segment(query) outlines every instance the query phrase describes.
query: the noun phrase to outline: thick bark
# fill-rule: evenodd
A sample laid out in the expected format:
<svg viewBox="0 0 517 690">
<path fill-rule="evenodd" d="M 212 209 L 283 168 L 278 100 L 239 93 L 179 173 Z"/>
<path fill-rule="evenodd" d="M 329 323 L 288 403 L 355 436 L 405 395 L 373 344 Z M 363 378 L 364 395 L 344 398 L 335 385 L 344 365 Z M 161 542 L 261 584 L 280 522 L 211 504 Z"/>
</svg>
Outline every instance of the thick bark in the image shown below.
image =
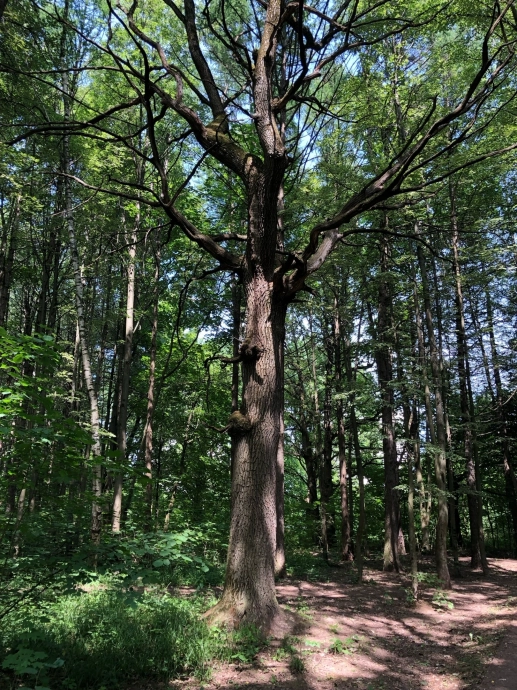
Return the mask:
<svg viewBox="0 0 517 690">
<path fill-rule="evenodd" d="M 280 434 L 277 452 L 277 461 L 276 466 L 277 470 L 276 479 L 276 518 L 277 522 L 276 531 L 275 562 L 275 577 L 279 578 L 283 578 L 287 576 L 285 550 L 285 534 L 284 511 L 284 431 L 285 433 L 283 413 L 280 420 Z"/>
<path fill-rule="evenodd" d="M 229 616 L 234 624 L 253 623 L 262 628 L 268 628 L 279 611 L 275 593 L 274 581 L 277 525 L 276 508 L 277 458 L 282 429 L 283 393 L 283 353 L 286 306 L 282 298 L 275 294 L 270 283 L 263 276 L 257 275 L 245 284 L 248 318 L 245 337 L 254 353 L 242 361 L 243 389 L 241 410 L 230 417 L 230 434 L 234 437 L 235 451 L 232 481 L 232 504 L 229 545 L 225 586 L 222 599 L 210 614 L 215 621 L 222 614 L 226 620 Z"/>
<path fill-rule="evenodd" d="M 214 61 L 205 59 L 199 37 L 194 0 L 185 0 L 183 12 L 174 1 L 165 2 L 185 28 L 190 58 L 197 72 L 196 87 L 169 62 L 162 47 L 138 28 L 134 20 L 137 2 L 126 10 L 117 4 L 117 11 L 125 12 L 130 30 L 158 56 L 164 71 L 159 75 L 133 73 L 144 85 L 130 105 L 146 108 L 148 129 L 153 149 L 151 160 L 160 178 L 160 190 L 152 189 L 155 201 L 192 242 L 203 248 L 224 269 L 242 274 L 248 313 L 247 334 L 251 338 L 243 349 L 243 396 L 241 409 L 232 416 L 230 427 L 237 437 L 232 484 L 232 514 L 227 576 L 223 597 L 217 611 L 235 611 L 228 616 L 266 626 L 276 613 L 273 574 L 276 544 L 276 484 L 279 447 L 282 432 L 281 407 L 283 396 L 280 341 L 283 334 L 286 302 L 304 287 L 305 280 L 321 267 L 348 232 L 357 232 L 356 228 L 342 229 L 353 219 L 404 191 L 403 179 L 422 163 L 421 153 L 452 122 L 478 108 L 514 55 L 492 50 L 491 39 L 503 17 L 497 13 L 483 41 L 482 60 L 463 97 L 453 109 L 434 118 L 432 111 L 406 146 L 402 146 L 388 167 L 378 172 L 364 187 L 343 203 L 337 213 L 312 227 L 306 247 L 300 252 L 288 253 L 282 265 L 274 263 L 278 245 L 278 200 L 288 159 L 277 116 L 287 107 L 297 106 L 293 99 L 305 100 L 305 85 L 352 47 L 363 44 L 363 39 L 348 41 L 349 37 L 359 35 L 370 10 L 357 13 L 345 3 L 349 18 L 342 26 L 319 12 L 324 39 L 318 42 L 309 28 L 314 15 L 301 4 L 269 0 L 260 19 L 261 40 L 252 62 L 238 39 L 226 34 L 232 44 L 232 54 L 247 74 L 240 93 L 251 87 L 253 101 L 250 108 L 263 159 L 240 147 L 229 134 L 229 123 L 223 100 L 224 88 L 214 80 L 211 67 Z M 245 257 L 235 257 L 212 237 L 199 231 L 174 205 L 175 196 L 171 192 L 155 134 L 157 101 L 183 119 L 203 150 L 240 178 L 246 189 L 249 218 Z M 278 42 L 284 24 L 295 29 L 293 41 L 294 76 L 279 97 Z M 213 121 L 206 126 L 197 112 L 189 105 L 195 98 L 212 112 Z M 166 74 L 176 79 L 175 95 L 164 86 Z M 414 24 L 396 20 L 397 32 Z M 429 159 L 451 150 L 451 146 L 443 146 Z M 189 87 L 189 99 L 183 98 L 184 85 Z"/>
<path fill-rule="evenodd" d="M 232 365 L 231 401 L 231 413 L 237 411 L 239 407 L 239 383 L 240 379 L 239 372 L 239 364 L 238 359 L 240 348 L 241 312 L 241 290 L 238 282 L 234 281 L 232 288 L 232 318 L 233 322 L 232 327 L 232 359 L 235 360 Z"/>
<path fill-rule="evenodd" d="M 279 445 L 282 441 L 284 396 L 284 345 L 287 302 L 280 284 L 274 280 L 278 232 L 278 197 L 287 161 L 287 154 L 271 108 L 271 83 L 281 9 L 281 0 L 272 0 L 268 5 L 261 44 L 257 54 L 254 76 L 255 124 L 265 160 L 263 167 L 246 156 L 246 182 L 248 201 L 248 238 L 245 267 L 242 271 L 247 317 L 245 339 L 241 347 L 242 371 L 242 402 L 240 410 L 232 414 L 230 420 L 230 434 L 235 436 L 234 464 L 232 477 L 230 533 L 225 585 L 221 601 L 209 614 L 212 619 L 254 624 L 264 630 L 269 630 L 280 613 L 276 597 L 274 576 L 275 572 L 278 497 L 277 490 Z"/>
</svg>

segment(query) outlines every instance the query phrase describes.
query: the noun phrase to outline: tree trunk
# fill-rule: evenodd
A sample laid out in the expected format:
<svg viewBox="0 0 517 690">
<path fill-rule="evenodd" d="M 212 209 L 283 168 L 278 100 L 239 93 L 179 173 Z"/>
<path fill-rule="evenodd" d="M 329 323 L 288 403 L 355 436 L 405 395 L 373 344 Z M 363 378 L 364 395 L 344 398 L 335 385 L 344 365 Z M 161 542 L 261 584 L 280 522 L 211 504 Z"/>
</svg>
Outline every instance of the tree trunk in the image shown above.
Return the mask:
<svg viewBox="0 0 517 690">
<path fill-rule="evenodd" d="M 407 460 L 408 482 L 408 530 L 411 568 L 412 590 L 415 602 L 418 596 L 418 570 L 414 510 L 414 465 L 416 465 L 419 454 L 418 433 L 418 413 L 415 399 L 411 406 L 402 364 L 402 355 L 398 330 L 396 334 L 397 372 L 397 383 L 401 394 L 403 413 L 403 424 L 405 440 L 405 449 Z M 399 543 L 399 553 L 404 553 Z"/>
<path fill-rule="evenodd" d="M 9 213 L 8 222 L 4 225 L 0 242 L 0 327 L 6 327 L 9 308 L 10 292 L 13 272 L 18 226 L 21 195 L 16 195 L 11 201 L 12 206 Z"/>
<path fill-rule="evenodd" d="M 147 515 L 147 528 L 150 530 L 153 520 L 153 423 L 155 404 L 155 380 L 157 349 L 158 319 L 159 300 L 160 252 L 159 247 L 155 253 L 154 295 L 151 332 L 151 340 L 149 354 L 149 382 L 148 386 L 146 419 L 143 438 L 144 452 L 145 475 L 147 482 L 145 489 L 145 496 Z"/>
<path fill-rule="evenodd" d="M 477 483 L 473 444 L 473 421 L 469 403 L 467 377 L 468 355 L 466 335 L 461 273 L 459 255 L 459 232 L 455 199 L 455 190 L 451 179 L 449 181 L 449 192 L 451 207 L 452 248 L 453 260 L 453 268 L 455 280 L 456 334 L 457 346 L 457 359 L 460 393 L 460 406 L 466 468 L 467 494 L 471 541 L 471 568 L 478 568 L 482 566 L 481 551 L 481 538 L 482 526 L 479 521 L 480 516 L 479 495 L 477 489 Z M 486 571 L 486 558 L 483 566 Z"/>
<path fill-rule="evenodd" d="M 511 458 L 508 434 L 506 414 L 503 397 L 503 389 L 500 371 L 499 360 L 495 338 L 493 312 L 491 299 L 489 291 L 487 289 L 486 294 L 487 317 L 491 351 L 493 372 L 495 384 L 497 414 L 502 444 L 502 463 L 505 482 L 506 493 L 513 524 L 514 557 L 517 557 L 517 479 Z"/>
<path fill-rule="evenodd" d="M 446 438 L 445 415 L 444 404 L 442 395 L 443 387 L 438 348 L 436 344 L 428 283 L 426 263 L 421 244 L 417 243 L 417 254 L 421 275 L 429 344 L 431 367 L 435 391 L 436 423 L 436 439 L 435 464 L 435 475 L 437 487 L 438 511 L 436 530 L 436 564 L 438 577 L 442 580 L 443 587 L 449 589 L 451 584 L 447 561 L 448 502 L 447 497 Z M 417 235 L 420 229 L 416 227 Z"/>
<path fill-rule="evenodd" d="M 350 515 L 348 499 L 348 479 L 346 445 L 343 403 L 343 374 L 342 367 L 341 318 L 339 301 L 335 295 L 334 308 L 334 344 L 335 378 L 337 398 L 336 407 L 336 417 L 339 463 L 341 509 L 341 560 L 346 561 L 353 561 L 353 556 L 351 545 L 351 532 Z"/>
<path fill-rule="evenodd" d="M 327 364 L 327 372 L 325 392 L 324 417 L 323 423 L 324 436 L 321 432 L 322 426 L 320 415 L 318 380 L 316 361 L 315 335 L 313 329 L 312 312 L 309 316 L 313 394 L 315 432 L 315 451 L 313 455 L 315 462 L 315 470 L 319 487 L 319 505 L 320 539 L 323 557 L 327 562 L 329 549 L 328 538 L 327 502 L 331 492 L 331 476 L 329 489 L 328 467 L 326 463 L 328 452 L 328 443 L 330 418 L 327 405 L 328 401 L 328 360 Z"/>
<path fill-rule="evenodd" d="M 83 280 L 76 239 L 70 187 L 70 167 L 69 136 L 65 136 L 63 143 L 63 160 L 62 167 L 65 175 L 64 182 L 65 207 L 74 276 L 76 308 L 83 374 L 90 404 L 90 421 L 92 440 L 91 450 L 94 458 L 92 485 L 93 497 L 91 519 L 91 539 L 94 544 L 98 544 L 100 540 L 102 524 L 102 507 L 100 503 L 102 495 L 102 468 L 100 462 L 101 455 L 100 428 L 98 401 L 93 379 L 90 357 L 88 349 L 84 311 Z M 63 96 L 65 116 L 65 120 L 70 120 L 70 98 L 68 92 L 68 78 L 66 72 L 63 76 Z"/>
<path fill-rule="evenodd" d="M 357 476 L 359 485 L 359 515 L 355 546 L 355 563 L 357 570 L 358 583 L 362 581 L 363 569 L 364 538 L 366 525 L 365 498 L 364 487 L 364 479 L 362 459 L 355 408 L 355 379 L 352 367 L 350 341 L 347 339 L 345 350 L 345 369 L 348 386 L 349 396 L 349 418 L 350 432 L 353 442 L 356 465 Z M 361 327 L 361 319 L 359 319 L 358 341 L 360 337 Z"/>
<path fill-rule="evenodd" d="M 335 534 L 335 523 L 329 505 L 333 494 L 332 469 L 333 434 L 332 421 L 332 389 L 333 377 L 332 373 L 334 353 L 333 341 L 330 335 L 326 333 L 325 338 L 326 351 L 324 404 L 323 409 L 323 442 L 320 452 L 320 474 L 319 478 L 320 490 L 320 507 L 321 529 L 323 556 L 328 562 L 330 545 L 333 543 Z M 317 380 L 315 375 L 315 387 L 317 384 Z"/>
<path fill-rule="evenodd" d="M 263 629 L 268 629 L 279 612 L 274 583 L 277 526 L 276 507 L 277 461 L 282 429 L 284 341 L 286 306 L 285 301 L 275 293 L 270 282 L 259 273 L 245 283 L 247 311 L 246 339 L 241 347 L 242 359 L 243 393 L 241 410 L 231 415 L 229 433 L 234 437 L 235 449 L 232 483 L 232 503 L 229 544 L 225 586 L 222 599 L 209 615 L 212 620 L 230 619 L 234 625 L 254 624 Z"/>
<path fill-rule="evenodd" d="M 318 483 L 317 460 L 316 460 L 310 432 L 310 413 L 307 408 L 306 385 L 302 372 L 302 368 L 299 364 L 300 356 L 296 340 L 294 340 L 295 356 L 294 365 L 297 373 L 298 381 L 295 387 L 295 396 L 299 398 L 300 402 L 300 407 L 294 421 L 300 434 L 300 443 L 301 449 L 300 454 L 304 464 L 307 476 L 307 501 L 308 505 L 307 512 L 308 517 L 312 520 L 317 520 L 319 512 L 317 506 L 318 498 L 317 483 Z M 317 535 L 313 534 L 314 541 L 317 542 Z"/>
<path fill-rule="evenodd" d="M 411 571 L 412 592 L 415 600 L 418 598 L 418 563 L 415 528 L 414 505 L 414 474 L 413 465 L 417 466 L 417 459 L 420 453 L 418 427 L 418 413 L 416 403 L 413 401 L 411 413 L 406 427 L 408 440 L 407 445 L 408 485 L 408 525 Z"/>
<path fill-rule="evenodd" d="M 139 223 L 139 207 L 137 207 L 137 216 L 131 237 L 126 238 L 128 242 L 127 289 L 126 306 L 124 351 L 121 372 L 120 397 L 117 424 L 117 448 L 119 455 L 118 462 L 123 464 L 126 458 L 127 444 L 127 424 L 130 374 L 133 349 L 134 321 L 136 252 L 137 230 Z M 115 534 L 121 530 L 123 473 L 120 468 L 115 477 L 113 495 L 112 530 Z"/>
<path fill-rule="evenodd" d="M 381 390 L 383 446 L 385 490 L 384 550 L 383 563 L 384 570 L 389 571 L 394 570 L 398 572 L 400 568 L 398 547 L 399 531 L 399 498 L 396 488 L 398 484 L 398 463 L 393 416 L 394 401 L 393 390 L 392 349 L 390 345 L 392 338 L 392 298 L 390 282 L 386 274 L 389 270 L 390 252 L 388 235 L 382 235 L 381 244 L 381 274 L 378 293 L 378 313 L 376 357 L 379 385 Z"/>
</svg>

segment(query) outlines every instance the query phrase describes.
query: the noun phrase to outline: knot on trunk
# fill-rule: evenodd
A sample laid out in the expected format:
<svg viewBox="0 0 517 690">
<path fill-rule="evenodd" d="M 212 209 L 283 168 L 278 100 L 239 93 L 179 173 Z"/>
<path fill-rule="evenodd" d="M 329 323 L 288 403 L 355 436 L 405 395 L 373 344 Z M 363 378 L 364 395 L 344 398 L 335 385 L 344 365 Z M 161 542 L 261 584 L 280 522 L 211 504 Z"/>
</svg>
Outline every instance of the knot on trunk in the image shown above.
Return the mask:
<svg viewBox="0 0 517 690">
<path fill-rule="evenodd" d="M 241 361 L 255 361 L 259 359 L 262 353 L 262 349 L 258 345 L 253 343 L 251 337 L 244 340 L 240 348 L 240 353 Z"/>
<path fill-rule="evenodd" d="M 253 343 L 253 339 L 248 336 L 242 343 L 239 349 L 239 355 L 230 358 L 221 356 L 219 358 L 223 366 L 234 363 L 243 362 L 248 362 L 257 361 L 260 357 L 263 350 L 258 345 Z"/>
<path fill-rule="evenodd" d="M 235 411 L 230 415 L 228 419 L 228 423 L 226 428 L 230 435 L 237 434 L 243 434 L 248 432 L 252 429 L 252 424 L 248 416 L 243 414 L 239 411 Z"/>
</svg>

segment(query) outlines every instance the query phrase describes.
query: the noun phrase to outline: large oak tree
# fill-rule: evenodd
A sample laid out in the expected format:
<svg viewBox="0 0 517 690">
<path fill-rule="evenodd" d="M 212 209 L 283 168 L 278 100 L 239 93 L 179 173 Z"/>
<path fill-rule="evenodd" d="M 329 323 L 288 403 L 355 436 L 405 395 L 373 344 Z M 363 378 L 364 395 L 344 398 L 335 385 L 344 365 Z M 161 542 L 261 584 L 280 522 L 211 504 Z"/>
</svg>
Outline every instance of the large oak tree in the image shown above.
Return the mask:
<svg viewBox="0 0 517 690">
<path fill-rule="evenodd" d="M 211 613 L 213 619 L 257 625 L 268 630 L 280 614 L 275 594 L 274 575 L 283 568 L 283 398 L 285 313 L 300 291 L 310 289 L 306 283 L 348 235 L 362 232 L 362 220 L 369 211 L 417 202 L 423 189 L 459 169 L 498 152 L 482 148 L 482 133 L 505 99 L 498 95 L 506 88 L 507 73 L 514 62 L 513 3 L 484 3 L 469 28 L 479 45 L 476 63 L 463 75 L 464 90 L 454 103 L 443 103 L 438 92 L 417 103 L 410 92 L 405 103 L 394 103 L 392 131 L 405 127 L 404 137 L 393 136 L 369 179 L 363 175 L 354 192 L 343 186 L 326 215 L 307 228 L 290 227 L 283 220 L 289 199 L 284 190 L 285 183 L 296 184 L 304 168 L 309 168 L 311 152 L 317 152 L 319 134 L 340 115 L 335 101 L 347 78 L 357 78 L 361 71 L 359 58 L 369 47 L 424 26 L 427 36 L 415 49 L 416 68 L 437 33 L 449 22 L 457 26 L 458 36 L 464 29 L 460 2 L 448 9 L 434 2 L 346 0 L 343 3 L 323 0 L 312 5 L 286 0 L 243 0 L 230 6 L 224 1 L 197 3 L 194 0 L 107 3 L 106 30 L 99 37 L 83 36 L 97 57 L 95 68 L 120 77 L 129 96 L 102 112 L 88 112 L 88 99 L 77 99 L 75 110 L 63 121 L 37 125 L 27 134 L 45 132 L 95 136 L 144 158 L 147 167 L 155 172 L 143 181 L 109 180 L 88 186 L 162 209 L 176 227 L 213 258 L 217 269 L 239 275 L 245 297 L 245 336 L 236 357 L 242 368 L 242 394 L 239 409 L 231 414 L 226 428 L 233 439 L 232 514 L 224 595 Z M 237 180 L 248 210 L 244 234 L 203 232 L 180 196 L 208 160 Z M 168 172 L 172 148 L 193 137 L 200 158 L 179 188 L 173 185 Z M 441 491 L 437 532 L 442 543 L 437 546 L 438 572 L 445 584 L 450 583 L 446 560 L 447 498 Z M 435 467 L 439 487 L 445 487 L 445 459 L 438 453 Z M 128 122 L 145 122 L 128 133 L 120 128 L 120 119 L 128 113 Z M 448 153 L 449 166 L 441 167 L 437 163 Z M 363 117 L 361 125 L 367 133 L 369 124 Z M 130 114 L 136 108 L 140 116 L 132 120 Z M 358 150 L 355 155 L 363 160 L 366 152 Z"/>
</svg>

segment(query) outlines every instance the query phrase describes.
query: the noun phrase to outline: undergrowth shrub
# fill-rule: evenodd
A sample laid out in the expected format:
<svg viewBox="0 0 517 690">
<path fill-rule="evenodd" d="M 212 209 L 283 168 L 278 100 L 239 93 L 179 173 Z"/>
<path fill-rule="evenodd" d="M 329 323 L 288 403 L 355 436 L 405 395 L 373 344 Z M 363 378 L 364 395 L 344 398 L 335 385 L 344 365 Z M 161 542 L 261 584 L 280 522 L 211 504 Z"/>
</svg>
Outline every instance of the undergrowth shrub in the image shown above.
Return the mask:
<svg viewBox="0 0 517 690">
<path fill-rule="evenodd" d="M 46 654 L 48 659 L 61 658 L 64 662 L 61 668 L 49 671 L 51 689 L 59 686 L 72 690 L 85 688 L 114 687 L 125 681 L 143 677 L 167 680 L 172 677 L 188 673 L 205 679 L 209 674 L 209 660 L 218 654 L 218 649 L 225 644 L 220 635 L 215 636 L 199 617 L 199 608 L 203 604 L 166 595 L 128 593 L 103 590 L 64 596 L 53 603 L 24 615 L 14 615 L 4 621 L 3 630 L 4 655 L 11 655 L 21 649 L 32 650 Z"/>
</svg>

